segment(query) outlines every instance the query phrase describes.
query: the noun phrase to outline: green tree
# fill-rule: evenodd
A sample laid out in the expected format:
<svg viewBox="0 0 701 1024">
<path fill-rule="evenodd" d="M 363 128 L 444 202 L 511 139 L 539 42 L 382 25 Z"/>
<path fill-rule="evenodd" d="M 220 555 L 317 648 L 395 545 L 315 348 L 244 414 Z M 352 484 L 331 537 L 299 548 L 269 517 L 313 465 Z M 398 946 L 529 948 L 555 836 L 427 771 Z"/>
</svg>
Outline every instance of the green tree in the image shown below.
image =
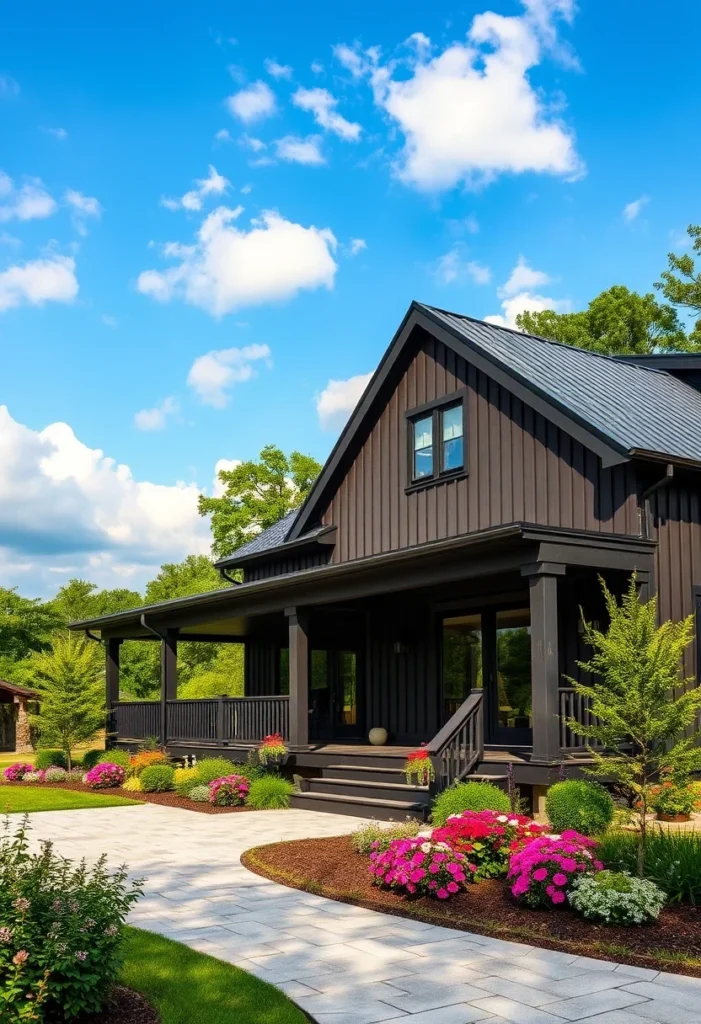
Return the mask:
<svg viewBox="0 0 701 1024">
<path fill-rule="evenodd" d="M 56 595 L 46 606 L 56 614 L 63 624 L 127 610 L 139 606 L 144 602 L 140 592 L 123 588 L 99 590 L 97 585 L 86 580 L 74 578 L 59 589 Z"/>
<path fill-rule="evenodd" d="M 584 641 L 594 649 L 591 659 L 577 664 L 592 677 L 591 684 L 569 679 L 576 692 L 588 701 L 594 717 L 592 724 L 586 725 L 569 720 L 567 726 L 590 741 L 589 751 L 594 763 L 587 771 L 619 786 L 639 812 L 638 873 L 643 874 L 647 833 L 646 821 L 652 786 L 664 775 L 679 783 L 701 767 L 701 749 L 696 744 L 696 736 L 684 735 L 695 723 L 701 704 L 701 688 L 693 687 L 693 680 L 682 678 L 682 658 L 693 636 L 693 615 L 680 622 L 668 621 L 658 626 L 656 600 L 641 602 L 638 597 L 636 580 L 634 575 L 620 603 L 601 581 L 610 623 L 605 633 L 585 622 Z"/>
<path fill-rule="evenodd" d="M 213 537 L 212 552 L 217 559 L 227 556 L 244 543 L 256 532 L 270 527 L 303 502 L 322 467 L 311 457 L 295 451 L 288 457 L 275 445 L 267 445 L 261 452 L 259 461 L 247 461 L 233 469 L 219 471 L 219 479 L 224 487 L 223 497 L 199 497 L 199 514 L 210 517 Z"/>
<path fill-rule="evenodd" d="M 187 681 L 179 685 L 177 697 L 191 699 L 224 695 L 233 696 L 244 696 L 244 649 L 242 644 L 232 642 L 231 644 L 201 645 L 216 648 L 215 657 L 206 665 L 198 666 Z"/>
<path fill-rule="evenodd" d="M 583 311 L 559 314 L 552 310 L 536 312 L 524 312 L 516 316 L 517 326 L 523 331 L 603 354 L 650 354 L 661 351 L 689 351 L 701 346 L 701 338 L 697 343 L 687 337 L 673 306 L 659 303 L 652 293 L 642 295 L 621 285 L 615 285 L 596 296 Z"/>
<path fill-rule="evenodd" d="M 37 599 L 30 599 L 20 596 L 15 589 L 0 587 L 0 659 L 3 664 L 20 661 L 28 656 L 31 652 L 44 650 L 50 646 L 51 631 L 60 623 L 57 617 L 48 606 Z"/>
<path fill-rule="evenodd" d="M 693 349 L 701 349 L 701 266 L 697 271 L 693 255 L 686 253 L 680 256 L 670 252 L 668 256 L 668 269 L 662 272 L 660 281 L 655 283 L 655 287 L 661 290 L 666 300 L 676 306 L 680 306 L 699 316 L 689 336 L 689 340 Z M 701 225 L 688 225 L 687 232 L 692 242 L 693 252 L 701 257 Z"/>
<path fill-rule="evenodd" d="M 162 565 L 156 577 L 147 584 L 145 592 L 145 604 L 151 604 L 171 599 L 186 597 L 227 587 L 231 585 L 224 581 L 210 559 L 205 555 L 189 555 L 181 563 L 167 563 Z"/>
<path fill-rule="evenodd" d="M 69 769 L 71 765 L 71 751 L 76 744 L 89 740 L 105 723 L 103 665 L 98 645 L 72 634 L 61 631 L 54 635 L 52 650 L 35 653 L 32 657 L 33 686 L 39 695 L 39 713 L 31 716 L 32 724 L 38 726 L 43 743 L 55 744 L 65 752 Z"/>
</svg>

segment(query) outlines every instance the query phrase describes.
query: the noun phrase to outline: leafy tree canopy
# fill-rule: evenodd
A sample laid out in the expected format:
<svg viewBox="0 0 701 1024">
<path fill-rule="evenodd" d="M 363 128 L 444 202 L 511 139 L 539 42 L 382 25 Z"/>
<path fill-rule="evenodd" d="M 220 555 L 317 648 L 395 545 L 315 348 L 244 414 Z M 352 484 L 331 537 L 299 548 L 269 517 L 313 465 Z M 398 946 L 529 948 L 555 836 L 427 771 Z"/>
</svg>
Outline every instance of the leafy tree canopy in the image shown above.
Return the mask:
<svg viewBox="0 0 701 1024">
<path fill-rule="evenodd" d="M 694 258 L 691 254 L 686 253 L 680 256 L 673 253 L 668 253 L 668 269 L 662 272 L 660 281 L 655 283 L 655 287 L 661 290 L 666 300 L 676 306 L 680 306 L 694 314 L 700 314 L 689 337 L 694 349 L 701 349 L 701 266 L 696 270 Z M 693 252 L 701 257 L 701 225 L 689 225 L 687 232 L 692 242 Z"/>
<path fill-rule="evenodd" d="M 57 594 L 46 606 L 59 617 L 64 626 L 71 622 L 127 610 L 143 603 L 143 598 L 139 592 L 123 588 L 99 590 L 97 585 L 88 581 L 74 578 L 58 590 Z"/>
<path fill-rule="evenodd" d="M 188 555 L 183 562 L 164 564 L 155 578 L 146 585 L 145 603 L 150 604 L 166 600 L 191 596 L 229 586 L 222 578 L 210 559 L 204 555 Z"/>
<path fill-rule="evenodd" d="M 701 348 L 701 338 L 687 337 L 675 309 L 669 305 L 659 303 L 652 293 L 642 295 L 621 285 L 615 285 L 594 298 L 585 310 L 572 313 L 557 313 L 552 310 L 537 312 L 524 312 L 516 316 L 516 323 L 521 330 L 567 344 L 605 354 L 650 354 L 661 351 L 691 351 Z"/>
<path fill-rule="evenodd" d="M 51 633 L 60 623 L 58 618 L 51 608 L 37 599 L 30 599 L 20 596 L 16 590 L 0 587 L 0 659 L 4 661 L 18 661 L 26 657 L 33 651 L 45 650 L 50 644 Z"/>
<path fill-rule="evenodd" d="M 256 532 L 270 527 L 303 502 L 321 469 L 320 464 L 311 457 L 295 451 L 288 457 L 277 446 L 269 445 L 262 449 L 259 460 L 246 461 L 233 469 L 220 471 L 219 478 L 225 490 L 222 497 L 200 496 L 198 506 L 200 514 L 210 516 L 213 538 L 212 553 L 218 558 L 227 556 L 244 543 Z"/>
</svg>

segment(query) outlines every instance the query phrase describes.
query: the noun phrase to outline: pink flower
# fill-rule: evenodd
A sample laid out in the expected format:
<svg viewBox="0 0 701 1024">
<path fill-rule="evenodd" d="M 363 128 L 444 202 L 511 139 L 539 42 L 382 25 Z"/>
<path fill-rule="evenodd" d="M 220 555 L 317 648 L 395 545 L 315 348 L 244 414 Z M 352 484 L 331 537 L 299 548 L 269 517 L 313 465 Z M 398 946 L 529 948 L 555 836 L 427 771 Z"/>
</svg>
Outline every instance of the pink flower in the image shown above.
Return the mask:
<svg viewBox="0 0 701 1024">
<path fill-rule="evenodd" d="M 561 890 L 553 892 L 551 899 L 554 904 L 562 904 L 565 900 L 565 894 Z"/>
<path fill-rule="evenodd" d="M 446 888 L 438 889 L 436 894 L 439 899 L 445 899 L 449 898 L 450 893 Z"/>
<path fill-rule="evenodd" d="M 440 870 L 440 865 L 438 864 L 435 861 L 430 864 L 428 869 L 430 873 L 435 874 L 439 872 Z"/>
<path fill-rule="evenodd" d="M 560 872 L 559 872 L 554 875 L 552 880 L 555 886 L 562 886 L 566 885 L 568 880 L 566 875 Z"/>
<path fill-rule="evenodd" d="M 449 882 L 446 888 L 447 888 L 448 892 L 452 894 L 459 892 L 459 886 L 454 882 Z"/>
<path fill-rule="evenodd" d="M 415 883 L 419 882 L 426 876 L 426 872 L 423 869 L 419 868 L 412 872 L 410 876 L 411 882 Z"/>
<path fill-rule="evenodd" d="M 429 881 L 428 886 L 429 890 L 435 890 L 437 887 L 437 883 L 434 881 Z"/>
<path fill-rule="evenodd" d="M 541 867 L 537 869 L 533 872 L 533 879 L 538 882 L 544 881 L 547 877 L 548 873 L 546 868 Z"/>
</svg>

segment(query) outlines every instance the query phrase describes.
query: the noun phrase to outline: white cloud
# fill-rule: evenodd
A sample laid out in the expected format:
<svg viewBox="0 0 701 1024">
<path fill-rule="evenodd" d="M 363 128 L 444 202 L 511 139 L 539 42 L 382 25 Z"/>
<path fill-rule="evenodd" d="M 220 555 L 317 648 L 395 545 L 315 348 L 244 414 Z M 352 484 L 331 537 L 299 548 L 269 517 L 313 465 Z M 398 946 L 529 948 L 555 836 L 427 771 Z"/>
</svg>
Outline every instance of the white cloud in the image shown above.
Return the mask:
<svg viewBox="0 0 701 1024">
<path fill-rule="evenodd" d="M 293 72 L 293 68 L 288 65 L 283 65 L 272 59 L 266 59 L 264 62 L 265 69 L 269 75 L 276 79 L 283 79 L 288 80 L 292 78 Z"/>
<path fill-rule="evenodd" d="M 78 293 L 79 287 L 75 272 L 75 262 L 72 258 L 56 255 L 11 266 L 0 273 L 0 312 L 23 305 L 42 305 L 48 301 L 71 302 Z"/>
<path fill-rule="evenodd" d="M 17 81 L 9 75 L 5 74 L 0 74 L 0 99 L 11 99 L 16 97 L 20 92 L 20 87 Z"/>
<path fill-rule="evenodd" d="M 369 373 L 354 376 L 346 380 L 340 380 L 330 379 L 325 387 L 316 399 L 316 409 L 321 430 L 339 430 L 346 422 L 366 388 L 373 374 Z"/>
<path fill-rule="evenodd" d="M 215 133 L 215 141 L 220 142 L 228 142 L 233 141 L 232 137 L 227 129 L 221 129 Z"/>
<path fill-rule="evenodd" d="M 560 121 L 540 89 L 533 86 L 529 74 L 556 45 L 555 19 L 572 16 L 569 0 L 522 0 L 527 11 L 520 16 L 505 17 L 489 11 L 475 16 L 465 42 L 454 42 L 436 55 L 425 36 L 409 61 L 410 73 L 407 78 L 406 61 L 381 64 L 378 50 L 360 51 L 356 48 L 336 48 L 336 56 L 357 78 L 365 74 L 371 82 L 376 103 L 392 119 L 404 136 L 404 145 L 395 166 L 397 176 L 408 185 L 424 190 L 449 189 L 462 182 L 472 187 L 489 182 L 500 174 L 531 172 L 561 175 L 571 178 L 583 171 L 571 132 Z"/>
<path fill-rule="evenodd" d="M 44 219 L 54 214 L 58 208 L 57 204 L 39 178 L 29 178 L 18 188 L 7 174 L 0 172 L 0 224 L 14 219 L 24 221 L 35 219 Z"/>
<path fill-rule="evenodd" d="M 316 75 L 320 74 L 324 72 L 324 65 L 318 61 L 314 61 L 310 66 L 312 73 Z"/>
<path fill-rule="evenodd" d="M 361 238 L 353 238 L 350 243 L 349 250 L 351 256 L 355 256 L 362 251 L 367 249 L 367 244 L 365 240 Z"/>
<path fill-rule="evenodd" d="M 292 297 L 301 289 L 333 288 L 337 265 L 333 257 L 338 243 L 329 228 L 306 227 L 287 220 L 275 211 L 264 211 L 260 217 L 252 220 L 250 230 L 236 228 L 232 223 L 242 212 L 242 206 L 235 210 L 220 206 L 206 218 L 198 231 L 196 245 L 179 248 L 180 264 L 164 271 L 146 270 L 138 277 L 138 290 L 164 303 L 177 297 L 218 317 L 239 308 Z"/>
<path fill-rule="evenodd" d="M 253 344 L 243 347 L 212 351 L 195 359 L 189 372 L 187 382 L 204 404 L 219 408 L 225 407 L 229 399 L 228 393 L 235 384 L 249 381 L 256 373 L 254 363 L 264 359 L 267 366 L 271 366 L 271 352 L 267 345 Z"/>
<path fill-rule="evenodd" d="M 345 44 L 339 44 L 332 47 L 332 51 L 334 56 L 342 65 L 355 79 L 359 79 L 365 76 L 367 69 L 367 60 L 355 49 Z"/>
<path fill-rule="evenodd" d="M 0 560 L 15 578 L 36 580 L 36 585 L 50 586 L 49 571 L 72 566 L 72 574 L 85 576 L 107 585 L 115 585 L 114 575 L 148 579 L 163 561 L 179 561 L 189 553 L 208 553 L 210 540 L 208 524 L 197 513 L 197 500 L 201 490 L 193 483 L 178 482 L 170 486 L 135 480 L 129 467 L 82 443 L 67 423 L 55 422 L 37 432 L 15 421 L 4 405 L 0 410 Z"/>
<path fill-rule="evenodd" d="M 72 211 L 72 220 L 75 228 L 81 236 L 85 236 L 87 232 L 85 221 L 88 217 L 99 218 L 101 216 L 102 208 L 98 200 L 94 197 L 85 196 L 77 190 L 67 189 L 64 195 L 64 199 Z"/>
<path fill-rule="evenodd" d="M 22 245 L 22 241 L 18 238 L 3 230 L 0 234 L 0 245 L 5 245 L 15 247 L 19 247 Z"/>
<path fill-rule="evenodd" d="M 112 315 L 106 314 L 101 315 L 101 320 L 104 325 L 112 329 L 116 329 L 118 326 L 118 322 L 117 318 Z"/>
<path fill-rule="evenodd" d="M 535 270 L 528 265 L 523 256 L 519 256 L 517 263 L 506 282 L 496 290 L 501 301 L 502 313 L 483 317 L 486 321 L 500 326 L 518 329 L 515 316 L 524 312 L 539 312 L 550 309 L 561 313 L 570 312 L 571 304 L 569 300 L 559 300 L 536 293 L 532 289 L 552 283 L 551 277 L 543 271 Z"/>
<path fill-rule="evenodd" d="M 153 408 L 141 410 L 134 415 L 134 423 L 137 428 L 142 431 L 155 431 L 164 429 L 167 423 L 168 417 L 174 415 L 179 412 L 179 407 L 177 402 L 173 396 L 169 396 L 162 401 L 159 405 Z"/>
<path fill-rule="evenodd" d="M 489 268 L 476 261 L 466 259 L 463 247 L 456 245 L 437 260 L 433 270 L 434 276 L 439 284 L 446 285 L 470 280 L 479 285 L 489 284 L 491 277 L 491 272 Z"/>
<path fill-rule="evenodd" d="M 228 97 L 226 103 L 231 114 L 247 124 L 272 116 L 276 111 L 276 102 L 275 95 L 267 84 L 262 81 L 258 81 Z"/>
<path fill-rule="evenodd" d="M 339 102 L 328 90 L 321 88 L 306 89 L 300 87 L 292 96 L 293 103 L 299 108 L 313 114 L 315 120 L 319 126 L 335 134 L 345 141 L 358 142 L 363 128 L 360 124 L 348 121 L 335 110 Z"/>
<path fill-rule="evenodd" d="M 245 133 L 240 136 L 239 140 L 239 144 L 255 153 L 259 153 L 265 151 L 267 147 L 266 143 L 257 137 L 252 137 Z"/>
<path fill-rule="evenodd" d="M 623 208 L 622 215 L 625 222 L 629 223 L 635 220 L 639 215 L 645 205 L 649 203 L 651 197 L 644 195 L 629 203 Z"/>
<path fill-rule="evenodd" d="M 67 130 L 61 127 L 53 128 L 55 127 L 46 127 L 41 129 L 46 133 L 52 136 L 60 141 L 64 141 L 68 136 Z"/>
<path fill-rule="evenodd" d="M 289 135 L 275 141 L 276 154 L 279 159 L 289 162 L 293 162 L 313 166 L 318 166 L 327 163 L 321 149 L 321 136 L 311 135 L 304 139 Z"/>
<path fill-rule="evenodd" d="M 547 273 L 531 268 L 526 261 L 523 256 L 519 256 L 517 263 L 505 284 L 498 289 L 499 298 L 507 298 L 551 283 L 551 278 Z"/>
<path fill-rule="evenodd" d="M 242 460 L 236 459 L 228 459 L 222 458 L 217 461 L 215 465 L 214 478 L 212 489 L 212 497 L 222 497 L 225 492 L 225 486 L 219 477 L 219 473 L 223 471 L 230 471 L 242 464 Z"/>
<path fill-rule="evenodd" d="M 208 195 L 222 195 L 231 183 L 226 178 L 218 173 L 214 166 L 210 164 L 208 170 L 208 177 L 203 179 L 195 180 L 195 188 L 187 192 L 179 199 L 163 196 L 160 201 L 161 205 L 172 211 L 182 208 L 192 212 L 202 210 L 203 202 Z"/>
</svg>

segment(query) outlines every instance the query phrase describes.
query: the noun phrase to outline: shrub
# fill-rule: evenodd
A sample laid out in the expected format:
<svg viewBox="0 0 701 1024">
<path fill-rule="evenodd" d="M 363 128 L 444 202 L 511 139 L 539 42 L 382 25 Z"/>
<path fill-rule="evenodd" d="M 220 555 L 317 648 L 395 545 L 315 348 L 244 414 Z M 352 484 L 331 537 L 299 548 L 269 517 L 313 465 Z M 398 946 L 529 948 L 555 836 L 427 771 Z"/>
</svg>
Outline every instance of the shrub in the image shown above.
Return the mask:
<svg viewBox="0 0 701 1024">
<path fill-rule="evenodd" d="M 55 749 L 40 749 L 35 756 L 34 763 L 36 770 L 45 770 L 51 767 L 56 767 L 67 768 L 67 761 L 65 753 L 61 750 Z"/>
<path fill-rule="evenodd" d="M 592 851 L 598 844 L 592 839 L 570 830 L 559 836 L 542 836 L 531 841 L 521 850 L 512 855 L 509 863 L 508 878 L 512 883 L 511 894 L 531 907 L 549 907 L 563 905 L 575 879 L 581 873 L 600 871 L 604 865 L 593 856 Z"/>
<path fill-rule="evenodd" d="M 566 830 L 574 830 L 584 835 L 591 836 L 599 835 L 606 831 L 612 820 L 614 812 L 613 800 L 607 790 L 597 783 L 581 780 L 569 780 L 554 784 L 548 791 L 546 799 L 546 814 L 554 831 L 560 833 Z"/>
<path fill-rule="evenodd" d="M 143 768 L 138 776 L 144 792 L 164 792 L 173 790 L 174 786 L 174 771 L 173 767 L 167 764 L 153 764 Z"/>
<path fill-rule="evenodd" d="M 131 776 L 125 780 L 122 786 L 123 790 L 130 792 L 142 792 L 144 789 L 141 779 L 137 776 Z"/>
<path fill-rule="evenodd" d="M 69 780 L 69 774 L 63 767 L 50 767 L 44 772 L 45 781 L 50 783 L 65 782 Z"/>
<path fill-rule="evenodd" d="M 466 782 L 446 790 L 439 794 L 433 802 L 431 819 L 434 825 L 442 826 L 450 815 L 456 815 L 468 810 L 473 811 L 492 810 L 502 813 L 510 813 L 510 802 L 507 794 L 491 783 L 483 782 Z"/>
<path fill-rule="evenodd" d="M 232 761 L 222 757 L 217 758 L 206 758 L 196 764 L 200 783 L 207 785 L 215 780 L 231 774 L 234 767 Z"/>
<path fill-rule="evenodd" d="M 691 815 L 695 808 L 697 800 L 697 795 L 690 785 L 677 785 L 671 781 L 666 781 L 652 791 L 651 807 L 657 814 L 671 817 Z"/>
<path fill-rule="evenodd" d="M 33 770 L 25 773 L 22 781 L 26 783 L 43 783 L 45 780 L 45 770 Z"/>
<path fill-rule="evenodd" d="M 116 981 L 121 965 L 122 926 L 129 910 L 140 894 L 139 883 L 128 884 L 126 867 L 109 873 L 103 856 L 92 869 L 82 864 L 76 867 L 56 855 L 49 844 L 43 844 L 41 853 L 29 854 L 26 820 L 13 836 L 7 824 L 0 842 L 0 1016 L 4 1024 L 24 1024 L 31 1021 L 62 1021 L 99 1011 L 109 987 Z"/>
<path fill-rule="evenodd" d="M 433 830 L 430 839 L 446 843 L 466 857 L 475 870 L 474 879 L 506 876 L 509 864 L 509 857 L 545 831 L 545 827 L 536 823 L 526 816 L 499 814 L 494 811 L 486 810 L 478 812 L 467 811 L 461 816 L 451 816 L 444 826 Z"/>
<path fill-rule="evenodd" d="M 249 781 L 240 775 L 232 774 L 212 781 L 209 785 L 209 802 L 216 806 L 237 806 L 245 803 L 249 790 Z"/>
<path fill-rule="evenodd" d="M 660 888 L 651 881 L 632 877 L 628 874 L 603 870 L 594 875 L 584 875 L 575 879 L 567 901 L 586 918 L 601 921 L 606 924 L 627 925 L 646 923 L 657 918 L 665 902 L 665 895 Z"/>
<path fill-rule="evenodd" d="M 362 826 L 352 833 L 351 839 L 354 848 L 359 854 L 368 855 L 373 851 L 384 852 L 394 840 L 415 837 L 422 828 L 421 822 L 408 819 L 403 822 L 394 823 L 385 828 L 382 823 L 373 820 Z"/>
<path fill-rule="evenodd" d="M 696 905 L 701 904 L 701 833 L 697 832 L 656 828 L 649 833 L 645 851 L 644 876 L 655 883 L 667 895 L 668 901 L 673 903 L 686 902 Z M 610 830 L 600 841 L 598 855 L 607 867 L 615 871 L 636 872 L 638 844 L 636 833 Z"/>
<path fill-rule="evenodd" d="M 188 798 L 195 802 L 209 802 L 210 798 L 210 793 L 209 786 L 203 785 L 197 785 L 189 791 Z"/>
<path fill-rule="evenodd" d="M 142 750 L 131 756 L 130 761 L 131 774 L 140 775 L 143 770 L 148 767 L 154 765 L 169 764 L 169 759 L 167 754 L 159 750 Z"/>
<path fill-rule="evenodd" d="M 250 783 L 261 778 L 268 777 L 269 773 L 266 768 L 258 759 L 258 751 L 250 751 L 245 762 L 241 763 L 236 762 L 230 766 L 235 768 L 236 773 L 248 779 Z"/>
<path fill-rule="evenodd" d="M 35 767 L 31 764 L 26 762 L 16 762 L 4 769 L 3 774 L 6 781 L 13 782 L 21 781 L 26 774 L 33 771 Z"/>
<path fill-rule="evenodd" d="M 471 871 L 466 857 L 455 851 L 447 844 L 418 837 L 393 840 L 386 851 L 375 851 L 371 853 L 369 870 L 375 884 L 406 894 L 421 896 L 430 895 L 444 900 L 463 889 Z"/>
<path fill-rule="evenodd" d="M 286 779 L 276 775 L 268 775 L 251 782 L 246 804 L 255 809 L 281 809 L 290 807 L 290 797 L 294 790 L 293 784 Z"/>
<path fill-rule="evenodd" d="M 82 757 L 82 766 L 84 771 L 88 771 L 96 765 L 99 761 L 105 757 L 105 750 L 94 748 L 86 751 Z M 114 750 L 112 754 L 117 753 Z"/>
<path fill-rule="evenodd" d="M 181 796 L 186 797 L 191 789 L 200 783 L 199 771 L 196 766 L 191 768 L 177 768 L 174 772 L 174 786 L 177 793 Z"/>
<path fill-rule="evenodd" d="M 131 774 L 131 755 L 126 751 L 116 749 L 107 751 L 103 751 L 97 761 L 97 765 L 104 764 L 110 764 L 117 765 L 124 769 L 125 775 Z"/>
<path fill-rule="evenodd" d="M 97 765 L 84 776 L 84 783 L 94 789 L 108 788 L 117 787 L 122 785 L 125 779 L 125 769 L 120 765 L 105 762 Z"/>
</svg>

